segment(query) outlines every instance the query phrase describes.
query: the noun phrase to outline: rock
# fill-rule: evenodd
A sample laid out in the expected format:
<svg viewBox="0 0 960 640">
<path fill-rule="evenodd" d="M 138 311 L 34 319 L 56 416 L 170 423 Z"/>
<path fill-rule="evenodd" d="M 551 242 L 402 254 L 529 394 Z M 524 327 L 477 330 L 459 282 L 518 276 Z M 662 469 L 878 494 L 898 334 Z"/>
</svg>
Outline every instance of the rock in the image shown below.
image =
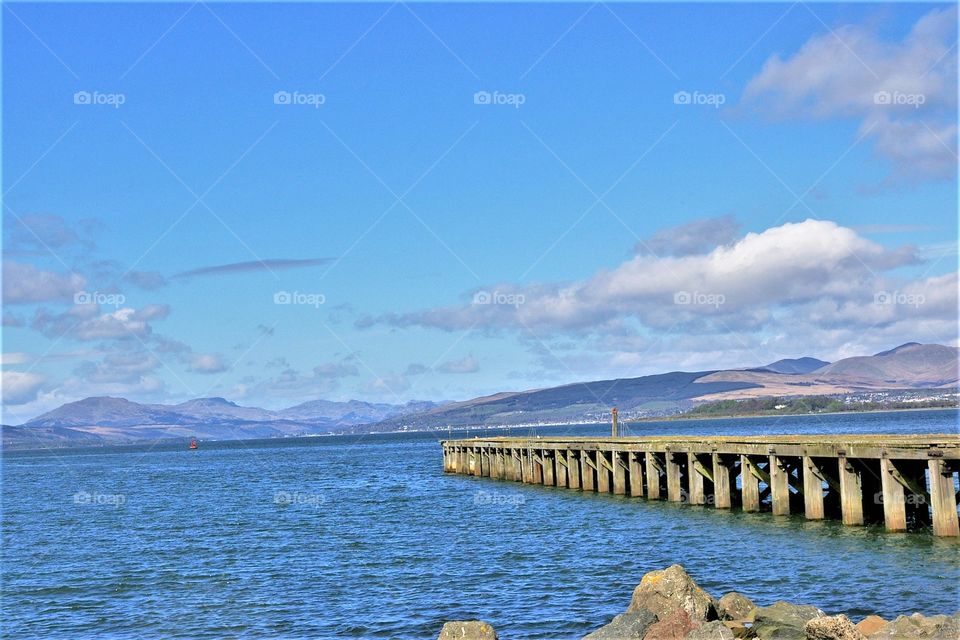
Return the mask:
<svg viewBox="0 0 960 640">
<path fill-rule="evenodd" d="M 498 640 L 497 634 L 493 627 L 488 623 L 481 621 L 452 621 L 445 623 L 439 635 L 438 640 Z"/>
<path fill-rule="evenodd" d="M 952 616 L 938 615 L 926 617 L 921 614 L 917 613 L 910 616 L 899 616 L 871 635 L 869 640 L 898 640 L 919 639 L 942 640 L 954 640 L 960 636 L 960 614 Z"/>
<path fill-rule="evenodd" d="M 805 640 L 806 636 L 804 629 L 807 622 L 818 617 L 824 617 L 824 613 L 815 607 L 803 605 L 795 605 L 779 601 L 770 606 L 757 608 L 752 612 L 753 622 L 753 634 L 761 640 Z"/>
<path fill-rule="evenodd" d="M 868 636 L 879 630 L 887 624 L 886 620 L 879 616 L 874 615 L 870 615 L 865 618 L 856 624 L 856 626 L 864 636 Z"/>
<path fill-rule="evenodd" d="M 699 622 L 717 619 L 716 602 L 712 597 L 698 586 L 681 565 L 673 565 L 665 570 L 652 571 L 646 574 L 634 591 L 628 611 L 633 612 L 644 610 L 654 613 L 660 621 L 667 619 L 673 611 L 681 610 L 687 614 L 692 621 Z"/>
<path fill-rule="evenodd" d="M 685 638 L 685 640 L 734 640 L 735 636 L 732 630 L 719 621 L 710 621 L 702 624 L 690 632 Z"/>
<path fill-rule="evenodd" d="M 683 640 L 690 632 L 698 627 L 701 622 L 693 620 L 687 612 L 678 608 L 673 611 L 649 627 L 644 637 L 644 640 Z"/>
<path fill-rule="evenodd" d="M 736 638 L 747 638 L 750 634 L 750 627 L 746 626 L 746 620 L 735 620 L 733 621 L 722 621 L 722 624 L 730 630 Z"/>
<path fill-rule="evenodd" d="M 755 607 L 754 603 L 746 596 L 738 592 L 728 592 L 721 597 L 717 603 L 717 609 L 720 620 L 742 620 L 748 618 L 749 614 Z"/>
<path fill-rule="evenodd" d="M 649 611 L 643 610 L 639 612 L 619 614 L 609 623 L 584 637 L 582 640 L 625 640 L 642 639 L 650 626 L 657 621 L 656 615 Z"/>
<path fill-rule="evenodd" d="M 813 618 L 806 623 L 805 630 L 807 640 L 865 640 L 863 633 L 844 615 Z"/>
</svg>

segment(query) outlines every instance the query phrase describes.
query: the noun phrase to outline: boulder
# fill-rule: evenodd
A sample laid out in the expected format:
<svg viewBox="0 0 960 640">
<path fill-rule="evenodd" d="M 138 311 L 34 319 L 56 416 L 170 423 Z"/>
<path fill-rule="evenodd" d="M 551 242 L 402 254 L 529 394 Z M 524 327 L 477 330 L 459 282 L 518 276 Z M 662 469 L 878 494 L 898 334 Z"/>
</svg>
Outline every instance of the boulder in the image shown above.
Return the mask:
<svg viewBox="0 0 960 640">
<path fill-rule="evenodd" d="M 871 635 L 869 640 L 907 640 L 911 639 L 952 640 L 960 637 L 960 614 L 952 616 L 940 615 L 926 616 L 916 613 L 910 616 L 899 616 Z"/>
<path fill-rule="evenodd" d="M 493 627 L 487 622 L 473 620 L 475 621 L 453 621 L 445 623 L 439 635 L 438 640 L 498 640 L 497 634 Z"/>
<path fill-rule="evenodd" d="M 883 628 L 887 623 L 887 621 L 881 617 L 876 615 L 870 615 L 865 618 L 856 624 L 856 626 L 864 636 L 869 636 Z"/>
<path fill-rule="evenodd" d="M 806 623 L 805 630 L 807 640 L 865 640 L 863 633 L 845 615 L 815 617 Z"/>
<path fill-rule="evenodd" d="M 681 565 L 673 565 L 665 570 L 652 571 L 646 574 L 634 591 L 628 611 L 633 612 L 644 610 L 654 613 L 660 621 L 667 619 L 675 610 L 682 610 L 692 621 L 699 622 L 717 619 L 716 602 L 711 596 L 698 586 Z"/>
<path fill-rule="evenodd" d="M 753 625 L 745 620 L 736 620 L 732 621 L 726 620 L 721 623 L 730 630 L 736 638 L 746 638 L 750 636 L 750 628 L 747 624 Z"/>
<path fill-rule="evenodd" d="M 682 609 L 674 609 L 673 611 L 649 627 L 644 637 L 644 640 L 683 640 L 690 632 L 698 627 L 702 623 L 693 619 Z"/>
<path fill-rule="evenodd" d="M 805 625 L 811 620 L 825 615 L 822 611 L 812 606 L 790 604 L 783 601 L 779 601 L 770 606 L 757 608 L 752 612 L 753 624 L 752 630 L 754 635 L 761 640 L 806 640 Z"/>
<path fill-rule="evenodd" d="M 643 610 L 638 612 L 619 614 L 609 623 L 584 637 L 583 640 L 625 640 L 642 639 L 650 626 L 656 622 L 656 615 L 649 611 Z"/>
<path fill-rule="evenodd" d="M 738 592 L 728 592 L 721 597 L 717 603 L 717 610 L 721 620 L 740 620 L 747 619 L 750 613 L 755 607 L 754 603 L 746 596 Z"/>
<path fill-rule="evenodd" d="M 690 632 L 685 638 L 685 640 L 734 640 L 736 637 L 731 629 L 719 621 L 710 621 L 702 624 Z"/>
</svg>

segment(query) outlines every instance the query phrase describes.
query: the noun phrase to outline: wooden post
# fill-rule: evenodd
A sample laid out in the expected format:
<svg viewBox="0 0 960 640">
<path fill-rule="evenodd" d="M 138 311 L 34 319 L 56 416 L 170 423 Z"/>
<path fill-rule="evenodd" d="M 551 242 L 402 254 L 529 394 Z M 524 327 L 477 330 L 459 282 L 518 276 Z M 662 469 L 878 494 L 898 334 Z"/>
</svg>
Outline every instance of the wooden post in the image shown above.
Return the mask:
<svg viewBox="0 0 960 640">
<path fill-rule="evenodd" d="M 607 462 L 607 453 L 603 451 L 597 450 L 595 456 L 597 477 L 597 491 L 600 493 L 610 493 L 610 472 L 605 463 Z"/>
<path fill-rule="evenodd" d="M 580 462 L 575 452 L 571 450 L 567 450 L 567 461 L 568 465 L 567 469 L 568 481 L 567 487 L 571 489 L 580 489 Z"/>
<path fill-rule="evenodd" d="M 674 454 L 668 451 L 666 455 L 666 468 L 667 490 L 668 501 L 675 502 L 683 502 L 683 493 L 681 483 L 681 468 L 679 462 L 675 459 L 678 454 Z"/>
<path fill-rule="evenodd" d="M 524 483 L 531 483 L 533 474 L 532 467 L 533 462 L 530 454 L 530 450 L 523 448 L 520 451 L 521 459 L 522 481 Z"/>
<path fill-rule="evenodd" d="M 860 474 L 846 457 L 839 457 L 838 462 L 842 520 L 843 524 L 850 526 L 864 525 L 861 483 Z"/>
<path fill-rule="evenodd" d="M 774 515 L 789 515 L 790 511 L 790 501 L 789 478 L 788 471 L 783 465 L 784 462 L 775 455 L 771 454 L 769 457 L 769 468 L 772 509 Z"/>
<path fill-rule="evenodd" d="M 823 484 L 824 478 L 821 471 L 812 457 L 804 456 L 802 468 L 805 512 L 806 520 L 821 520 L 825 517 L 824 505 Z"/>
<path fill-rule="evenodd" d="M 543 450 L 541 453 L 541 458 L 543 461 L 543 484 L 547 486 L 556 486 L 555 477 L 555 469 L 552 451 Z"/>
<path fill-rule="evenodd" d="M 530 455 L 531 455 L 532 475 L 531 483 L 536 484 L 543 484 L 544 469 L 543 468 L 543 459 L 538 454 L 539 452 L 535 450 L 531 450 Z"/>
<path fill-rule="evenodd" d="M 556 476 L 555 478 L 557 487 L 567 487 L 567 467 L 566 452 L 558 449 L 552 451 L 554 456 L 555 472 Z"/>
<path fill-rule="evenodd" d="M 629 462 L 629 473 L 630 495 L 634 497 L 642 497 L 644 494 L 643 469 L 642 459 L 643 453 L 635 452 L 628 452 L 627 455 Z"/>
<path fill-rule="evenodd" d="M 958 523 L 957 502 L 953 478 L 953 470 L 944 460 L 936 459 L 928 460 L 931 504 L 933 515 L 933 526 L 934 536 L 953 537 L 960 536 L 960 521 Z"/>
<path fill-rule="evenodd" d="M 688 460 L 687 465 L 688 491 L 690 504 L 697 505 L 705 505 L 704 478 L 696 468 L 698 460 L 696 454 L 692 452 L 688 452 L 687 457 Z"/>
<path fill-rule="evenodd" d="M 626 482 L 627 484 L 625 463 L 623 456 L 620 452 L 614 451 L 611 457 L 613 469 L 613 493 L 617 495 L 625 495 L 627 492 Z M 628 452 L 626 455 L 629 456 Z"/>
<path fill-rule="evenodd" d="M 660 482 L 660 470 L 658 462 L 656 458 L 656 452 L 649 451 L 645 453 L 646 459 L 647 485 L 647 497 L 651 500 L 657 500 L 661 499 Z"/>
<path fill-rule="evenodd" d="M 885 526 L 887 531 L 894 532 L 906 531 L 907 526 L 905 496 L 904 487 L 897 480 L 895 476 L 897 470 L 893 461 L 883 457 L 880 461 L 880 469 Z"/>
<path fill-rule="evenodd" d="M 747 455 L 741 455 L 741 469 L 740 476 L 741 480 L 742 508 L 744 512 L 756 512 L 760 510 L 759 484 L 759 478 L 753 473 L 753 464 Z"/>
<path fill-rule="evenodd" d="M 721 454 L 713 453 L 712 458 L 714 482 L 714 503 L 716 508 L 728 509 L 732 506 L 731 483 L 731 470 L 729 464 L 722 458 Z"/>
<path fill-rule="evenodd" d="M 595 491 L 595 478 L 596 474 L 595 470 L 591 465 L 590 452 L 582 449 L 580 453 L 581 475 L 581 483 L 583 491 Z"/>
</svg>

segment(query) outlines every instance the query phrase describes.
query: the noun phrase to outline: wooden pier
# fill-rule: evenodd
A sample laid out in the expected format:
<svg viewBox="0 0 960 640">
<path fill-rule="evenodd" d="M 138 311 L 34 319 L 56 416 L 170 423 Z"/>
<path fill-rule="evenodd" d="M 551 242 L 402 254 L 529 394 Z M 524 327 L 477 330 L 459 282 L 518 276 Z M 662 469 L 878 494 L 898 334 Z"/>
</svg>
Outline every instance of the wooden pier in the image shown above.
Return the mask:
<svg viewBox="0 0 960 640">
<path fill-rule="evenodd" d="M 501 437 L 442 441 L 444 471 L 496 479 L 708 506 L 720 509 L 738 508 L 746 512 L 770 511 L 775 515 L 803 514 L 809 520 L 835 518 L 850 526 L 881 523 L 891 532 L 931 529 L 936 536 L 960 537 L 957 506 L 957 475 L 960 470 L 960 435 L 915 435 L 906 436 L 860 435 L 849 436 L 772 436 L 700 437 L 692 436 L 581 438 Z"/>
</svg>

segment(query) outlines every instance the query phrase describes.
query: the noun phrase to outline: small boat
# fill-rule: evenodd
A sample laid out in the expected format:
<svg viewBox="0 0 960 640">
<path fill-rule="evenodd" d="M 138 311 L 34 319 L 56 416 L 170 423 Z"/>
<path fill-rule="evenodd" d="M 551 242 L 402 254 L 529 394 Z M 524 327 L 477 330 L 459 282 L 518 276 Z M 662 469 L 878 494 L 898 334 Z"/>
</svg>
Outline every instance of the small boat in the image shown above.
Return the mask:
<svg viewBox="0 0 960 640">
<path fill-rule="evenodd" d="M 190 442 L 189 447 L 190 450 L 194 450 L 198 449 L 198 444 L 196 438 L 192 438 Z"/>
</svg>

